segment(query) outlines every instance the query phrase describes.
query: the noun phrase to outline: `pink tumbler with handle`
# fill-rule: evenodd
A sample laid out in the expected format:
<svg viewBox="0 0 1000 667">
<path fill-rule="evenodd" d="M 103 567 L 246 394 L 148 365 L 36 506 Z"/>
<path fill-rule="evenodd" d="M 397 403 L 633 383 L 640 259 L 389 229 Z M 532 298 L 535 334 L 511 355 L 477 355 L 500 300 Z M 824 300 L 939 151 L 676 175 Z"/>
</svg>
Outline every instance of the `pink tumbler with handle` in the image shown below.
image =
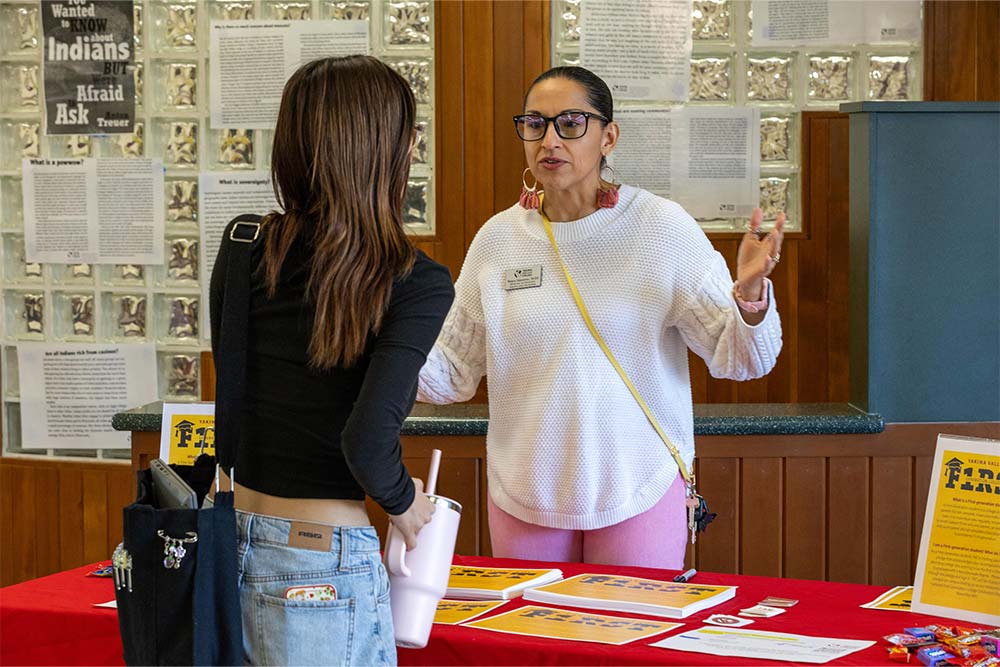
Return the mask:
<svg viewBox="0 0 1000 667">
<path fill-rule="evenodd" d="M 434 494 L 440 451 L 435 449 L 428 479 L 428 499 L 436 505 L 431 521 L 419 531 L 415 548 L 407 552 L 404 539 L 390 523 L 385 551 L 385 560 L 390 580 L 390 605 L 392 613 L 396 646 L 408 648 L 423 648 L 427 644 L 439 600 L 444 596 L 447 588 L 462 508 L 457 501 Z"/>
</svg>

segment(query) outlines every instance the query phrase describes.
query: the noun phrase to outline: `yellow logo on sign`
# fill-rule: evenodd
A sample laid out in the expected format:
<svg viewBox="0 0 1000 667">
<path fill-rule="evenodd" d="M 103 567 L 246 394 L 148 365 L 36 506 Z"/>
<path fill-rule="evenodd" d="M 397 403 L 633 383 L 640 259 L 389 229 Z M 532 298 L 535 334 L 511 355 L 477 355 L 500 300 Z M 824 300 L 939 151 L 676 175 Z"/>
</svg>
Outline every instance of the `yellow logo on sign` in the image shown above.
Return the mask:
<svg viewBox="0 0 1000 667">
<path fill-rule="evenodd" d="M 202 454 L 215 455 L 214 436 L 214 415 L 173 414 L 171 418 L 169 441 L 169 457 L 168 464 L 193 465 L 196 459 Z"/>
</svg>

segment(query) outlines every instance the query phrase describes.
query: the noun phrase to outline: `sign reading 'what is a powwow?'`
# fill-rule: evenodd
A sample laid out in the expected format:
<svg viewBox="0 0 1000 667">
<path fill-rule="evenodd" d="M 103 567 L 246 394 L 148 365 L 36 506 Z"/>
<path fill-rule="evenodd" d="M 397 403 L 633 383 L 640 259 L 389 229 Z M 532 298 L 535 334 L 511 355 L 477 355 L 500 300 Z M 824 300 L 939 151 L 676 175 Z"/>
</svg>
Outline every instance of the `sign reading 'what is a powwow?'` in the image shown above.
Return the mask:
<svg viewBox="0 0 1000 667">
<path fill-rule="evenodd" d="M 46 133 L 51 134 L 86 134 L 129 133 L 133 131 L 135 112 L 133 21 L 133 0 L 45 0 L 41 5 L 44 40 L 44 89 L 46 101 Z"/>
</svg>

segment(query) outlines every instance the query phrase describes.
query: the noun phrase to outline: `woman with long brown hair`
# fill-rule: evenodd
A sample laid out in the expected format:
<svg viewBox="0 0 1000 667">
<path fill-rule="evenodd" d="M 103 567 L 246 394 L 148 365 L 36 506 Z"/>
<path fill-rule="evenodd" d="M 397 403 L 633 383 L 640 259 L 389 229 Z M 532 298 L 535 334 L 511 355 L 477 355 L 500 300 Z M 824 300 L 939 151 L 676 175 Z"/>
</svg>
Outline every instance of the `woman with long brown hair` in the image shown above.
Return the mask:
<svg viewBox="0 0 1000 667">
<path fill-rule="evenodd" d="M 415 249 L 404 232 L 402 211 L 415 129 L 415 100 L 405 80 L 378 59 L 354 56 L 317 60 L 301 67 L 285 85 L 274 137 L 271 177 L 283 211 L 265 216 L 253 251 L 245 390 L 234 473 L 240 560 L 240 586 L 246 658 L 251 664 L 386 664 L 396 662 L 387 578 L 379 556 L 379 541 L 364 508 L 366 494 L 384 509 L 411 549 L 421 527 L 429 521 L 434 508 L 402 464 L 398 432 L 414 401 L 417 375 L 437 336 L 454 294 L 448 271 Z M 213 271 L 211 290 L 213 353 L 220 359 L 219 332 L 224 303 L 225 270 Z M 228 229 L 215 267 L 225 267 L 231 250 Z"/>
</svg>

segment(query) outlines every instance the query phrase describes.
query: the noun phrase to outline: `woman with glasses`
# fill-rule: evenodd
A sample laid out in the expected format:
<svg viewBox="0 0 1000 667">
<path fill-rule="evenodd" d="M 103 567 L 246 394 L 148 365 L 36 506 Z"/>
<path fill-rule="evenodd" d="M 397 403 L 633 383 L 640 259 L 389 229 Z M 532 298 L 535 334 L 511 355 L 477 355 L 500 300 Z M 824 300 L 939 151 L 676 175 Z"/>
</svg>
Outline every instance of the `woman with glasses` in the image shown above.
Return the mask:
<svg viewBox="0 0 1000 667">
<path fill-rule="evenodd" d="M 771 371 L 781 347 L 781 329 L 768 276 L 779 259 L 784 216 L 767 236 L 760 233 L 762 214 L 757 208 L 739 248 L 735 284 L 723 257 L 714 250 L 698 224 L 677 204 L 637 188 L 602 180 L 601 173 L 619 137 L 610 90 L 600 78 L 582 67 L 558 67 L 543 73 L 527 91 L 523 113 L 513 118 L 528 164 L 521 201 L 490 219 L 473 240 L 457 283 L 455 303 L 420 375 L 418 400 L 443 404 L 471 399 L 483 375 L 488 375 L 490 420 L 487 444 L 490 531 L 494 556 L 671 568 L 682 568 L 687 540 L 686 485 L 677 463 L 592 333 L 572 291 L 569 276 L 595 328 L 690 471 L 694 456 L 692 402 L 687 349 L 704 358 L 713 376 L 741 380 L 759 377 Z M 527 187 L 528 171 L 536 183 Z"/>
<path fill-rule="evenodd" d="M 270 171 L 282 210 L 265 216 L 252 255 L 245 393 L 235 471 L 241 600 L 247 665 L 384 665 L 397 663 L 387 578 L 380 556 L 379 539 L 364 507 L 366 495 L 382 506 L 410 549 L 435 508 L 403 465 L 399 437 L 402 422 L 414 404 L 416 377 L 438 334 L 454 295 L 449 271 L 414 248 L 403 227 L 403 206 L 415 133 L 416 100 L 407 82 L 384 62 L 365 56 L 320 59 L 302 66 L 285 84 L 276 125 Z M 230 240 L 227 229 L 210 283 L 214 358 L 231 363 L 220 344 Z"/>
</svg>

